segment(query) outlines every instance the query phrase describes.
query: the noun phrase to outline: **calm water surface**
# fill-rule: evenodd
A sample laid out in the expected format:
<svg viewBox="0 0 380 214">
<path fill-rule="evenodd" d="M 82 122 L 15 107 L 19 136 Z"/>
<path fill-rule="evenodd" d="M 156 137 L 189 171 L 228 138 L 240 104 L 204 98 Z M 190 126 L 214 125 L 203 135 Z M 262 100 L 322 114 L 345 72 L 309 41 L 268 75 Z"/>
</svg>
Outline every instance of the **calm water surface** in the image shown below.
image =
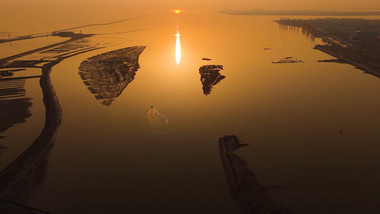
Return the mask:
<svg viewBox="0 0 380 214">
<path fill-rule="evenodd" d="M 262 185 L 268 186 L 268 196 L 278 205 L 295 213 L 380 213 L 380 181 L 380 86 L 379 78 L 366 74 L 350 65 L 318 62 L 333 57 L 313 49 L 315 42 L 300 32 L 284 30 L 272 21 L 280 17 L 260 16 L 232 16 L 210 12 L 204 13 L 185 11 L 177 16 L 173 13 L 158 13 L 118 24 L 80 29 L 85 33 L 109 33 L 140 30 L 124 34 L 99 35 L 87 39 L 94 44 L 106 44 L 105 48 L 72 57 L 53 67 L 51 75 L 52 83 L 62 110 L 62 120 L 55 135 L 54 147 L 48 149 L 41 166 L 44 175 L 37 177 L 38 187 L 25 203 L 29 206 L 55 213 L 240 213 L 229 191 L 218 147 L 218 138 L 224 135 L 234 134 L 249 146 L 240 149 L 235 153 L 245 160 Z M 140 68 L 137 72 L 135 78 L 109 106 L 101 104 L 87 88 L 78 74 L 79 64 L 87 58 L 104 52 L 136 45 L 147 45 L 139 59 Z M 0 156 L 2 170 L 34 141 L 44 126 L 44 107 L 38 79 L 26 80 L 27 97 L 32 98 L 31 115 L 26 121 L 3 132 L 0 143 L 9 149 Z M 209 64 L 221 64 L 225 67 L 220 73 L 226 77 L 212 89 L 211 94 L 204 96 L 198 67 Z M 157 132 L 149 119 L 152 105 L 168 123 L 163 131 Z M 38 27 L 45 31 L 80 25 L 71 18 L 53 25 Z M 270 63 L 289 56 L 301 59 L 305 63 L 287 64 Z M 181 60 L 177 65 L 175 57 L 177 30 L 180 34 Z M 88 23 L 114 21 L 103 17 L 94 17 L 94 21 L 84 20 Z M 202 57 L 212 58 L 212 61 L 202 61 Z M 8 47 L 9 55 L 17 51 Z M 342 137 L 339 132 L 343 126 L 344 130 Z M 34 33 L 30 26 L 27 33 Z M 47 42 L 40 39 L 41 46 Z M 119 19 L 126 18 L 121 13 Z"/>
</svg>

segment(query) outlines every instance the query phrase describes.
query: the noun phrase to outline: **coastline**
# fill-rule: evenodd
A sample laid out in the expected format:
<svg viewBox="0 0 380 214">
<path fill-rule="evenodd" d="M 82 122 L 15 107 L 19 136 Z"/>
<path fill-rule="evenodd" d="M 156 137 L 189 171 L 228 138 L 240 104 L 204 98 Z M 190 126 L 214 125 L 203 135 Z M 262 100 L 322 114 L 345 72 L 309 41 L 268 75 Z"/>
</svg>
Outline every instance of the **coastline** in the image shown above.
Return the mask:
<svg viewBox="0 0 380 214">
<path fill-rule="evenodd" d="M 365 72 L 373 75 L 379 78 L 380 78 L 380 72 L 373 69 L 364 64 L 359 63 L 349 59 L 337 53 L 333 53 L 335 52 L 332 50 L 328 50 L 325 46 L 321 45 L 315 45 L 314 49 L 319 50 L 325 53 L 337 58 L 337 59 L 342 60 L 346 63 L 352 65 L 361 70 Z"/>
<path fill-rule="evenodd" d="M 379 28 L 380 24 L 380 20 L 356 19 L 321 18 L 319 19 L 291 19 L 285 17 L 275 21 L 280 25 L 292 28 L 301 28 L 305 33 L 309 34 L 315 38 L 321 38 L 324 44 L 315 44 L 314 49 L 318 50 L 337 58 L 341 62 L 349 64 L 367 73 L 380 78 L 380 32 Z"/>
</svg>

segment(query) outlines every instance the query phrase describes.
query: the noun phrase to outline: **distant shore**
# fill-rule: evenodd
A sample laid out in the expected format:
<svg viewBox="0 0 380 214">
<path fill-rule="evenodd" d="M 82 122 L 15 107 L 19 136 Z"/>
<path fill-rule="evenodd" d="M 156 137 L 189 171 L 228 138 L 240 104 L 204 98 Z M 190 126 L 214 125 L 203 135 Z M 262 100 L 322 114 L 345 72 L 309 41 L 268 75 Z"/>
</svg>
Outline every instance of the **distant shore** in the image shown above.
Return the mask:
<svg viewBox="0 0 380 214">
<path fill-rule="evenodd" d="M 314 49 L 319 50 L 337 58 L 342 62 L 350 64 L 368 73 L 380 78 L 380 19 L 376 20 L 360 19 L 340 19 L 336 18 L 314 19 L 298 19 L 282 18 L 276 21 L 278 24 L 292 28 L 301 28 L 303 32 L 317 38 L 321 38 L 325 44 L 321 45 L 315 45 Z"/>
<path fill-rule="evenodd" d="M 309 12 L 308 10 L 304 11 L 284 11 L 278 10 L 280 11 L 272 10 L 223 10 L 218 12 L 223 13 L 231 15 L 270 15 L 291 16 L 380 16 L 380 11 L 321 11 L 315 10 L 317 11 L 310 10 Z"/>
</svg>

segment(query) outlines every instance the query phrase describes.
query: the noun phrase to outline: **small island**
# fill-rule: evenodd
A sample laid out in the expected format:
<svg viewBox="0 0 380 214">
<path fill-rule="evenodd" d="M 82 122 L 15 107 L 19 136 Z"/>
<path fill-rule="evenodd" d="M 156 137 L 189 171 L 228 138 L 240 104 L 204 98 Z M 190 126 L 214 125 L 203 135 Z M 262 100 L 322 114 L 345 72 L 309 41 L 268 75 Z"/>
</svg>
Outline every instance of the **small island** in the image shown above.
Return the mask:
<svg viewBox="0 0 380 214">
<path fill-rule="evenodd" d="M 295 58 L 293 57 L 286 57 L 283 59 L 278 60 L 280 61 L 271 62 L 274 64 L 290 63 L 303 63 L 303 61 Z"/>
<path fill-rule="evenodd" d="M 199 68 L 199 72 L 201 76 L 202 87 L 204 95 L 206 95 L 206 96 L 210 94 L 213 87 L 214 86 L 216 85 L 226 77 L 220 74 L 220 71 L 223 70 L 223 65 L 204 65 Z"/>
<path fill-rule="evenodd" d="M 91 57 L 82 62 L 79 67 L 79 73 L 78 73 L 90 92 L 95 95 L 95 98 L 100 101 L 103 105 L 108 106 L 114 101 L 114 99 L 120 95 L 130 82 L 134 80 L 136 73 L 140 67 L 138 60 L 140 55 L 147 46 L 133 46 L 104 53 Z"/>
<path fill-rule="evenodd" d="M 305 32 L 316 38 L 321 38 L 324 43 L 323 45 L 315 45 L 315 49 L 322 51 L 339 59 L 335 62 L 344 62 L 353 65 L 367 73 L 380 77 L 380 20 L 357 19 L 341 18 L 308 19 L 298 19 L 282 18 L 276 21 L 281 25 L 298 28 L 300 28 Z"/>
</svg>

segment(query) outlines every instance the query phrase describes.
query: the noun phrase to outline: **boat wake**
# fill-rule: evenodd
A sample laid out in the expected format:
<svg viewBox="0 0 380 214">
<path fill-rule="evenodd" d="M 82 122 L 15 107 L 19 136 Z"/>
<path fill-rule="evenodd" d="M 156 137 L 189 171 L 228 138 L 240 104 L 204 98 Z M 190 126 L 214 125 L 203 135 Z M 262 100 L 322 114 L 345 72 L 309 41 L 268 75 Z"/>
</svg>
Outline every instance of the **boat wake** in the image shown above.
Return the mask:
<svg viewBox="0 0 380 214">
<path fill-rule="evenodd" d="M 154 132 L 159 133 L 167 133 L 170 131 L 170 127 L 169 118 L 166 116 L 160 113 L 157 109 L 152 106 L 148 109 L 147 114 L 147 118 L 151 127 Z"/>
</svg>

